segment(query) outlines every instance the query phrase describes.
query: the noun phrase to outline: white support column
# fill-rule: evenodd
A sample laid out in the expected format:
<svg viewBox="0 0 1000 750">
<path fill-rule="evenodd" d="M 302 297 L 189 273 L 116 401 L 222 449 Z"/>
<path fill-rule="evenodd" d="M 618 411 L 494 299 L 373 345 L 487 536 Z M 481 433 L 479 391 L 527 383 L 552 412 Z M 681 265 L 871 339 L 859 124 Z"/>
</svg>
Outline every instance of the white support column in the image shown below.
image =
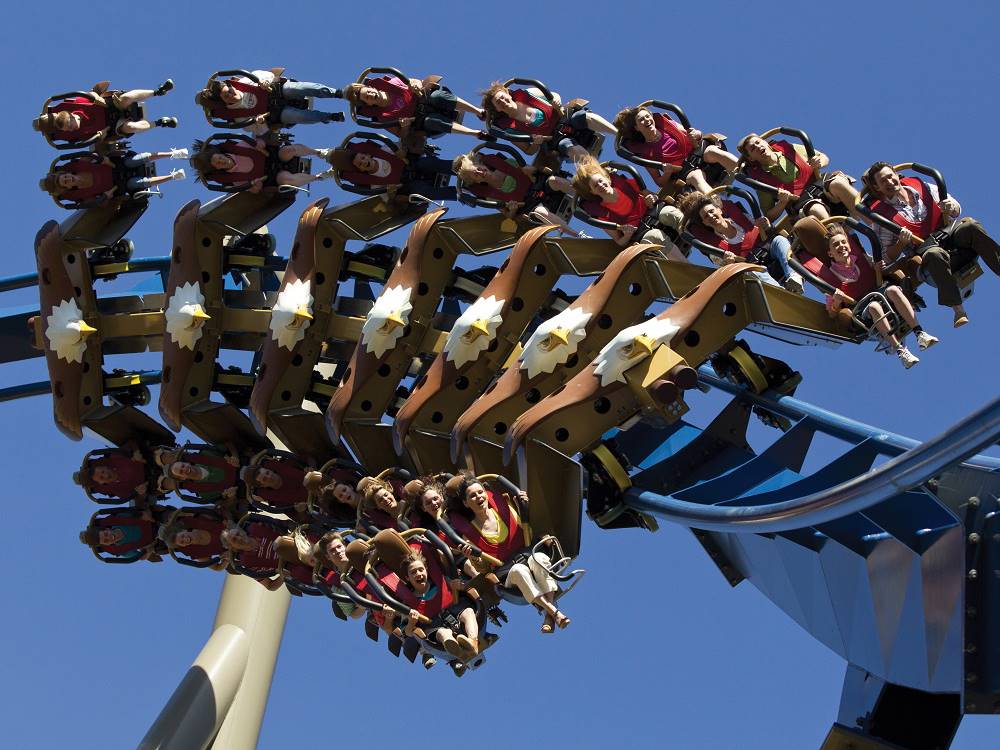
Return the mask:
<svg viewBox="0 0 1000 750">
<path fill-rule="evenodd" d="M 250 577 L 227 575 L 211 637 L 139 745 L 139 750 L 203 750 L 209 746 L 214 750 L 253 750 L 256 746 L 291 597 L 285 588 L 270 592 Z"/>
<path fill-rule="evenodd" d="M 283 587 L 270 592 L 256 581 L 246 576 L 228 576 L 216 616 L 215 629 L 232 623 L 245 631 L 249 639 L 249 655 L 242 683 L 215 739 L 211 746 L 212 750 L 255 750 L 265 711 L 291 598 L 287 589 Z"/>
</svg>

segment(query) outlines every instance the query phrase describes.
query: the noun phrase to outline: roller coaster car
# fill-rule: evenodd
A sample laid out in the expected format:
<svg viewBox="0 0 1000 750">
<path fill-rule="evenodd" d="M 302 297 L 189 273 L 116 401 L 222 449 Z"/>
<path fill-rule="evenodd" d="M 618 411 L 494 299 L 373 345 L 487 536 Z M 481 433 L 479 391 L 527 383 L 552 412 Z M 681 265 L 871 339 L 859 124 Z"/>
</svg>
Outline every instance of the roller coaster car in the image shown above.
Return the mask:
<svg viewBox="0 0 1000 750">
<path fill-rule="evenodd" d="M 696 169 L 707 170 L 706 179 L 713 186 L 724 178 L 724 169 L 719 165 L 708 165 L 704 159 L 705 148 L 712 144 L 726 151 L 724 138 L 703 137 L 700 142 L 693 142 L 689 136 L 690 122 L 684 111 L 676 104 L 654 99 L 645 101 L 637 105 L 637 109 L 647 109 L 652 116 L 657 130 L 671 136 L 679 145 L 681 152 L 676 159 L 666 162 L 659 158 L 651 147 L 658 144 L 647 144 L 641 138 L 637 140 L 625 140 L 621 131 L 615 138 L 615 152 L 622 158 L 634 164 L 646 167 L 652 175 L 659 174 L 665 166 L 680 167 L 672 176 L 680 181 L 690 172 Z"/>
<path fill-rule="evenodd" d="M 907 256 L 911 262 L 902 266 L 915 285 L 930 281 L 930 277 L 919 266 L 919 258 L 911 257 L 912 251 L 926 241 L 931 241 L 947 249 L 949 233 L 959 222 L 946 226 L 946 218 L 928 192 L 925 201 L 928 207 L 927 215 L 921 226 L 911 228 L 915 243 L 910 246 Z M 879 197 L 871 185 L 866 185 L 862 193 L 862 200 L 857 209 L 874 224 L 898 234 L 903 225 L 894 220 L 896 213 L 895 209 Z M 960 266 L 952 270 L 964 298 L 970 297 L 974 290 L 974 281 L 984 273 L 975 254 L 965 260 Z M 932 178 L 938 191 L 938 203 L 948 197 L 947 185 L 940 171 L 932 167 L 918 163 L 910 162 L 892 166 L 897 173 L 909 171 Z M 912 188 L 920 193 L 924 192 L 923 181 L 916 177 L 904 177 L 900 178 L 904 186 Z"/>
<path fill-rule="evenodd" d="M 325 463 L 318 472 L 312 472 L 305 478 L 305 485 L 308 490 L 308 511 L 315 521 L 327 527 L 340 528 L 349 528 L 355 525 L 357 518 L 357 510 L 348 504 L 339 500 L 336 487 L 341 486 L 356 497 L 355 488 L 358 482 L 364 475 L 364 469 L 359 465 L 346 459 L 336 458 Z"/>
<path fill-rule="evenodd" d="M 227 553 L 221 539 L 221 533 L 233 523 L 228 515 L 217 508 L 182 508 L 173 512 L 162 526 L 160 534 L 162 540 L 166 545 L 170 555 L 175 561 L 183 565 L 198 568 L 219 567 L 224 563 Z M 192 539 L 190 543 L 182 545 L 176 543 L 177 534 L 187 531 Z M 208 536 L 207 541 L 197 538 L 204 535 Z M 164 530 L 169 537 L 164 538 Z"/>
<path fill-rule="evenodd" d="M 310 467 L 293 453 L 271 449 L 265 449 L 256 454 L 251 460 L 249 464 L 241 469 L 240 475 L 246 488 L 247 499 L 253 509 L 267 512 L 284 513 L 294 516 L 305 513 L 308 508 L 308 491 L 304 484 L 305 476 Z"/>
<path fill-rule="evenodd" d="M 164 475 L 180 499 L 197 504 L 213 504 L 237 499 L 240 482 L 240 460 L 232 452 L 209 445 L 197 445 L 189 443 L 185 445 L 176 457 L 164 467 Z"/>
<path fill-rule="evenodd" d="M 124 159 L 136 155 L 134 151 L 121 149 L 109 152 L 105 156 L 91 151 L 61 154 L 51 162 L 47 177 L 40 182 L 41 189 L 48 192 L 59 207 L 71 210 L 99 206 L 107 202 L 122 204 L 138 204 L 144 212 L 148 204 L 148 197 L 158 191 L 142 190 L 130 192 L 127 184 L 132 177 L 144 178 L 155 176 L 155 164 L 150 159 L 135 167 L 125 166 Z M 60 187 L 62 175 L 70 175 L 74 181 L 91 184 L 66 187 Z"/>
<path fill-rule="evenodd" d="M 415 383 L 411 393 L 396 415 L 393 427 L 394 448 L 399 456 L 406 452 L 417 467 L 427 471 L 455 465 L 448 452 L 449 433 L 456 421 L 490 386 L 498 371 L 509 365 L 519 341 L 540 311 L 551 312 L 554 300 L 552 288 L 559 275 L 568 271 L 580 272 L 575 264 L 594 264 L 585 272 L 603 268 L 620 249 L 610 241 L 582 240 L 585 247 L 614 245 L 601 259 L 597 253 L 590 257 L 562 248 L 564 240 L 554 241 L 551 236 L 554 226 L 540 226 L 523 232 L 500 269 L 478 269 L 475 273 L 463 274 L 445 290 L 446 298 L 465 301 L 470 305 L 454 322 L 441 351 Z M 420 436 L 409 439 L 412 432 Z"/>
<path fill-rule="evenodd" d="M 211 401 L 212 390 L 229 388 L 231 397 L 239 401 L 254 383 L 252 377 L 217 369 L 216 361 L 224 332 L 230 335 L 225 343 L 235 348 L 259 348 L 263 313 L 257 311 L 261 304 L 263 279 L 257 274 L 243 280 L 242 289 L 225 290 L 225 272 L 246 267 L 265 271 L 266 255 L 273 247 L 268 240 L 259 248 L 256 239 L 247 236 L 261 229 L 261 224 L 290 204 L 292 198 L 270 197 L 245 192 L 202 206 L 195 200 L 183 207 L 175 218 L 173 248 L 164 296 L 166 331 L 162 338 L 163 362 L 159 412 L 174 431 L 186 425 L 206 442 L 266 447 L 267 441 L 257 433 L 249 419 L 234 404 Z"/>
<path fill-rule="evenodd" d="M 256 179 L 263 178 L 262 188 L 269 188 L 284 192 L 294 192 L 300 189 L 308 193 L 308 188 L 296 188 L 278 185 L 277 176 L 280 171 L 309 174 L 311 170 L 311 159 L 299 156 L 283 162 L 279 157 L 279 150 L 290 142 L 290 136 L 284 134 L 265 142 L 265 151 L 257 148 L 257 139 L 238 133 L 217 133 L 210 136 L 202 143 L 202 149 L 217 148 L 227 155 L 244 157 L 251 160 L 253 166 L 251 172 L 210 171 L 202 175 L 202 180 L 208 189 L 217 192 L 236 193 L 251 189 Z"/>
<path fill-rule="evenodd" d="M 140 343 L 147 330 L 125 331 L 119 326 L 122 316 L 100 315 L 89 264 L 86 260 L 87 249 L 93 246 L 88 240 L 69 238 L 55 221 L 44 224 L 37 235 L 35 248 L 39 282 L 40 313 L 34 320 L 36 346 L 44 350 L 53 394 L 54 418 L 59 429 L 72 439 L 80 440 L 86 426 L 115 445 L 122 445 L 131 440 L 153 444 L 173 443 L 171 433 L 136 408 L 146 387 L 141 373 L 103 372 L 102 337 L 138 336 Z M 80 223 L 71 221 L 68 232 L 72 233 Z M 105 396 L 111 397 L 113 403 L 105 404 Z"/>
<path fill-rule="evenodd" d="M 269 125 L 287 128 L 293 124 L 282 124 L 280 115 L 283 109 L 287 107 L 306 110 L 311 109 L 312 103 L 310 98 L 286 97 L 282 94 L 282 83 L 291 79 L 281 76 L 284 68 L 275 68 L 270 71 L 275 74 L 276 86 L 267 86 L 261 83 L 260 79 L 250 71 L 239 69 L 217 71 L 209 77 L 206 88 L 210 87 L 213 81 L 220 81 L 231 85 L 241 92 L 253 94 L 256 101 L 252 108 L 231 108 L 220 102 L 208 101 L 200 93 L 195 100 L 202 108 L 208 122 L 214 127 L 229 129 L 244 128 L 254 123 L 256 116 L 266 115 Z"/>
<path fill-rule="evenodd" d="M 516 104 L 522 104 L 540 110 L 543 114 L 543 121 L 537 125 L 530 125 L 516 121 L 506 115 L 497 115 L 488 106 L 486 123 L 488 131 L 494 137 L 525 145 L 531 144 L 533 136 L 542 136 L 548 139 L 542 145 L 545 150 L 554 150 L 558 142 L 566 137 L 595 156 L 599 154 L 605 137 L 589 128 L 575 128 L 571 121 L 573 114 L 586 109 L 588 102 L 582 99 L 575 99 L 560 105 L 554 94 L 540 81 L 528 78 L 511 78 L 503 84 Z"/>
<path fill-rule="evenodd" d="M 97 559 L 110 564 L 129 564 L 144 559 L 155 559 L 160 548 L 157 536 L 158 523 L 150 509 L 126 508 L 108 508 L 96 511 L 91 517 L 87 529 L 80 534 L 80 541 L 89 546 Z M 159 508 L 159 512 L 172 511 L 172 508 Z"/>
<path fill-rule="evenodd" d="M 122 110 L 112 103 L 113 96 L 123 92 L 109 90 L 107 82 L 100 82 L 91 91 L 73 91 L 54 95 L 45 100 L 39 117 L 33 121 L 34 128 L 40 131 L 47 142 L 56 149 L 63 150 L 93 146 L 128 137 L 117 132 L 121 121 L 132 122 L 146 119 L 144 104 L 139 101 Z M 75 130 L 62 130 L 43 126 L 42 118 L 50 118 L 62 111 L 80 114 L 80 127 Z"/>
<path fill-rule="evenodd" d="M 447 661 L 457 676 L 462 676 L 468 668 L 476 669 L 485 662 L 484 651 L 497 640 L 485 632 L 487 619 L 486 608 L 478 591 L 467 587 L 462 598 L 456 585 L 459 575 L 451 550 L 436 536 L 423 529 L 411 529 L 400 533 L 394 530 L 381 530 L 369 541 L 370 553 L 365 577 L 371 591 L 403 617 L 419 640 L 419 647 L 403 645 L 406 655 L 412 661 L 420 650 Z M 463 634 L 456 614 L 464 608 L 473 607 L 480 630 L 480 635 L 473 651 L 463 653 L 463 649 L 447 650 L 433 637 L 434 629 L 447 626 L 456 635 Z M 407 580 L 407 559 L 415 550 L 421 553 L 426 561 L 429 598 L 423 598 L 416 593 Z M 371 570 L 381 564 L 394 575 L 377 577 Z M 420 614 L 418 624 L 408 623 L 411 609 Z"/>
<path fill-rule="evenodd" d="M 388 274 L 383 265 L 392 265 L 396 253 L 367 250 L 344 257 L 347 240 L 370 240 L 408 224 L 423 215 L 424 205 L 400 208 L 375 196 L 346 205 L 326 210 L 326 198 L 308 207 L 300 218 L 295 237 L 296 252 L 291 252 L 271 314 L 250 402 L 252 418 L 260 430 L 271 429 L 294 452 L 313 457 L 318 463 L 341 454 L 337 441 L 326 437 L 321 415 L 303 405 L 303 399 L 325 403 L 336 392 L 329 384 L 329 367 L 322 372 L 315 369 L 323 353 L 330 351 L 329 341 L 347 342 L 351 349 L 359 334 L 351 317 L 365 316 L 371 305 L 363 299 L 358 304 L 345 298 L 335 300 L 338 277 L 384 281 Z M 350 357 L 348 348 L 342 359 Z"/>
<path fill-rule="evenodd" d="M 326 427 L 333 441 L 345 439 L 358 459 L 372 469 L 384 469 L 393 453 L 391 427 L 381 422 L 381 415 L 397 402 L 400 383 L 410 372 L 416 356 L 433 351 L 444 334 L 432 326 L 443 290 L 454 278 L 453 266 L 458 256 L 465 253 L 484 254 L 512 245 L 517 226 L 508 234 L 499 215 L 482 215 L 440 222 L 445 210 L 436 210 L 421 217 L 415 225 L 379 297 L 369 310 L 339 388 L 332 394 L 326 410 Z"/>
<path fill-rule="evenodd" d="M 151 492 L 156 495 L 155 477 L 151 477 L 147 461 L 137 451 L 117 448 L 106 448 L 90 451 L 84 456 L 80 469 L 72 475 L 74 482 L 80 485 L 89 499 L 99 504 L 113 504 L 143 499 Z"/>
</svg>

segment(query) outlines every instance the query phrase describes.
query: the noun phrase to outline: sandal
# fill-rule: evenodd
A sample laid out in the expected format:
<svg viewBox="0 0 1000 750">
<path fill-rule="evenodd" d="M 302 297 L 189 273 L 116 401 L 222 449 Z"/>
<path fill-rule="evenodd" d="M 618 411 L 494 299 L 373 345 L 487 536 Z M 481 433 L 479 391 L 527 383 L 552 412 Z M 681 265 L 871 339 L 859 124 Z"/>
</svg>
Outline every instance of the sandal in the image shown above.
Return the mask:
<svg viewBox="0 0 1000 750">
<path fill-rule="evenodd" d="M 543 623 L 541 627 L 541 632 L 544 634 L 552 634 L 554 631 L 554 627 L 555 621 L 552 615 L 546 614 L 544 617 Z"/>
<path fill-rule="evenodd" d="M 465 661 L 472 659 L 479 654 L 479 647 L 478 640 L 475 641 L 464 634 L 459 634 L 456 638 L 457 643 L 463 651 L 463 656 Z"/>
<path fill-rule="evenodd" d="M 561 612 L 557 612 L 555 618 L 555 624 L 561 629 L 565 629 L 571 623 L 571 619 Z"/>
</svg>

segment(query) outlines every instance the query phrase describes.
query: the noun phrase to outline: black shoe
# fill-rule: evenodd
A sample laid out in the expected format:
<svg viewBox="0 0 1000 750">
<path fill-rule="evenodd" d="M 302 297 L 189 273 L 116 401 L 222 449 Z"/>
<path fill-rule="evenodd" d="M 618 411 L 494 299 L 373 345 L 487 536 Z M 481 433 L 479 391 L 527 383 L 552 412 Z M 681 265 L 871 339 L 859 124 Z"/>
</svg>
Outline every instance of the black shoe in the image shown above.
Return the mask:
<svg viewBox="0 0 1000 750">
<path fill-rule="evenodd" d="M 476 138 L 485 142 L 496 142 L 497 138 L 493 134 L 488 131 L 483 130 L 476 133 Z"/>
<path fill-rule="evenodd" d="M 161 96 L 165 94 L 174 88 L 174 83 L 171 79 L 167 79 L 156 89 L 154 91 L 153 96 Z"/>
<path fill-rule="evenodd" d="M 325 122 L 342 122 L 346 119 L 343 113 L 328 113 Z"/>
<path fill-rule="evenodd" d="M 173 128 L 177 127 L 178 123 L 178 119 L 175 117 L 162 117 L 154 121 L 154 126 L 157 127 Z"/>
</svg>

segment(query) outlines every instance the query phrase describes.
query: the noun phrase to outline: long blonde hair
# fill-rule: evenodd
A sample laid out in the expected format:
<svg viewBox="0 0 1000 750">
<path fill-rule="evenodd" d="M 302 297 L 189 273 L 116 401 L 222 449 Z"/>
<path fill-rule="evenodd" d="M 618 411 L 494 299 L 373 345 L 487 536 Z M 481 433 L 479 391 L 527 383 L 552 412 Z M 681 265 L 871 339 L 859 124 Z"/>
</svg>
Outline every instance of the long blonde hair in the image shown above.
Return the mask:
<svg viewBox="0 0 1000 750">
<path fill-rule="evenodd" d="M 596 175 L 602 175 L 611 180 L 609 172 L 592 156 L 588 155 L 576 160 L 576 172 L 572 182 L 573 190 L 582 198 L 588 200 L 599 200 L 599 196 L 594 193 L 590 185 L 590 179 Z"/>
</svg>

